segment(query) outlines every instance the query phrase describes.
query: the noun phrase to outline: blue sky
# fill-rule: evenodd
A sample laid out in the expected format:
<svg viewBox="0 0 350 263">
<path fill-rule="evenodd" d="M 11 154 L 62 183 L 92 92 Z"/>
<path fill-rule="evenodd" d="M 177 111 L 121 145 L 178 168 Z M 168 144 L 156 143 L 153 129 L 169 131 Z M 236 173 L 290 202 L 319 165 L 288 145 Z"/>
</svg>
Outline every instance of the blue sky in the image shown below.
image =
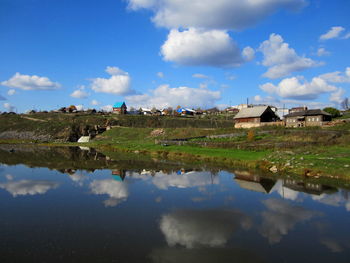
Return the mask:
<svg viewBox="0 0 350 263">
<path fill-rule="evenodd" d="M 323 1 L 319 0 L 195 0 L 191 1 L 179 0 L 88 0 L 0 0 L 0 111 L 16 110 L 22 112 L 32 109 L 50 110 L 69 105 L 81 105 L 85 108 L 98 108 L 109 109 L 114 102 L 124 100 L 129 107 L 160 107 L 176 106 L 209 108 L 215 106 L 222 107 L 244 103 L 248 97 L 250 102 L 292 106 L 307 105 L 312 108 L 331 106 L 339 107 L 339 103 L 349 95 L 350 79 L 350 18 L 350 2 L 346 0 Z"/>
</svg>

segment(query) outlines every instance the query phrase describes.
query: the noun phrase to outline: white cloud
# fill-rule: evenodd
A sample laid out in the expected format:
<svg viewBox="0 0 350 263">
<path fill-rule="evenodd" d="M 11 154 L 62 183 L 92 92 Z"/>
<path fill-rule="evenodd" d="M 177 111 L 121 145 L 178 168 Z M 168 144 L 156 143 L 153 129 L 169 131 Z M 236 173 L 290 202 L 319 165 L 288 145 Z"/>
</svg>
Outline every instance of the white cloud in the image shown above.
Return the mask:
<svg viewBox="0 0 350 263">
<path fill-rule="evenodd" d="M 100 104 L 100 102 L 96 100 L 92 100 L 90 103 L 91 105 L 96 106 Z"/>
<path fill-rule="evenodd" d="M 283 38 L 277 34 L 271 34 L 269 40 L 264 41 L 260 46 L 258 50 L 263 53 L 264 57 L 262 64 L 267 67 L 268 67 L 268 71 L 264 75 L 264 76 L 272 79 L 279 78 L 286 76 L 294 72 L 301 71 L 311 67 L 319 66 L 321 63 L 316 62 L 309 58 L 303 57 L 298 56 L 294 49 L 289 47 L 289 44 L 284 42 Z"/>
<path fill-rule="evenodd" d="M 319 77 L 325 80 L 326 81 L 334 83 L 350 83 L 350 67 L 347 67 L 344 73 L 337 71 L 320 75 Z"/>
<path fill-rule="evenodd" d="M 107 67 L 105 71 L 112 76 L 108 79 L 104 78 L 98 78 L 92 79 L 91 88 L 93 90 L 96 92 L 109 93 L 109 94 L 122 95 L 126 95 L 131 94 L 134 92 L 131 88 L 131 78 L 128 73 L 116 67 Z"/>
<path fill-rule="evenodd" d="M 169 85 L 162 85 L 157 88 L 151 91 L 150 95 L 146 94 L 140 95 L 127 96 L 126 99 L 129 104 L 137 108 L 142 107 L 152 107 L 154 106 L 160 108 L 175 107 L 180 104 L 183 107 L 190 107 L 194 108 L 199 107 L 203 108 L 215 106 L 216 102 L 221 98 L 221 93 L 218 91 L 212 91 L 208 89 L 204 88 L 194 88 L 184 87 L 170 88 Z"/>
<path fill-rule="evenodd" d="M 209 76 L 199 73 L 196 73 L 191 76 L 194 78 L 205 79 L 209 79 Z"/>
<path fill-rule="evenodd" d="M 337 38 L 339 38 L 340 34 L 346 29 L 340 26 L 335 26 L 333 27 L 326 33 L 320 36 L 320 40 L 327 40 Z"/>
<path fill-rule="evenodd" d="M 82 105 L 75 105 L 76 109 L 79 111 L 80 111 L 84 110 L 84 106 Z"/>
<path fill-rule="evenodd" d="M 181 65 L 194 66 L 199 65 L 221 67 L 231 67 L 238 66 L 245 62 L 245 61 L 238 46 L 226 31 L 216 30 L 206 31 L 194 28 L 190 28 L 190 29 L 182 31 L 175 29 L 171 30 L 166 41 L 161 48 L 161 52 L 164 60 L 174 62 Z M 250 50 L 245 48 L 245 56 L 250 56 Z"/>
<path fill-rule="evenodd" d="M 193 0 L 189 1 L 185 0 L 128 0 L 130 8 L 134 10 L 144 8 L 152 10 L 155 14 L 152 20 L 158 26 L 169 28 L 188 28 L 193 27 L 209 29 L 230 29 L 239 30 L 253 25 L 259 22 L 265 18 L 281 9 L 285 9 L 293 11 L 299 10 L 305 6 L 307 2 L 304 0 L 260 0 L 256 1 L 248 0 L 222 0 L 218 1 L 208 0 Z"/>
<path fill-rule="evenodd" d="M 277 86 L 271 83 L 267 83 L 260 86 L 261 89 L 266 92 L 272 94 L 276 94 L 283 98 L 289 98 L 293 99 L 302 100 L 316 99 L 320 95 L 326 93 L 334 92 L 338 90 L 335 86 L 330 85 L 323 79 L 319 77 L 313 78 L 311 82 L 306 81 L 303 77 L 299 76 L 299 77 L 286 78 L 281 81 Z"/>
<path fill-rule="evenodd" d="M 329 54 L 331 53 L 324 48 L 322 47 L 318 49 L 317 52 L 317 56 L 321 57 L 322 56 L 326 56 L 331 55 Z"/>
<path fill-rule="evenodd" d="M 4 103 L 3 106 L 8 112 L 13 112 L 15 109 L 16 108 L 9 103 Z"/>
<path fill-rule="evenodd" d="M 344 97 L 345 93 L 346 93 L 344 89 L 340 88 L 338 90 L 332 93 L 331 94 L 330 98 L 328 99 L 332 102 L 336 104 L 341 104 L 344 99 Z"/>
<path fill-rule="evenodd" d="M 6 81 L 1 82 L 1 85 L 11 88 L 16 88 L 24 90 L 54 90 L 59 88 L 60 84 L 56 82 L 52 82 L 49 78 L 45 77 L 41 77 L 34 75 L 31 76 L 27 75 L 23 75 L 19 73 L 16 73 L 13 77 Z"/>
<path fill-rule="evenodd" d="M 294 206 L 287 202 L 283 200 L 279 199 L 268 199 L 263 201 L 263 204 L 266 206 L 267 210 L 262 212 L 262 224 L 259 230 L 260 234 L 268 239 L 270 244 L 279 243 L 284 235 L 287 235 L 289 231 L 293 229 L 297 223 L 300 223 L 309 220 L 314 217 L 320 215 L 320 213 L 313 211 L 306 210 L 304 207 Z"/>
<path fill-rule="evenodd" d="M 350 37 L 350 32 L 346 34 L 343 38 L 344 39 L 349 39 Z"/>
<path fill-rule="evenodd" d="M 179 210 L 162 216 L 160 223 L 160 228 L 164 235 L 169 246 L 181 245 L 187 248 L 191 248 L 204 246 L 209 247 L 216 247 L 225 245 L 235 230 L 242 228 L 246 230 L 251 227 L 251 219 L 238 212 L 231 210 Z"/>
<path fill-rule="evenodd" d="M 0 183 L 0 188 L 4 189 L 11 193 L 14 197 L 22 195 L 28 195 L 45 194 L 48 190 L 56 188 L 59 186 L 59 183 L 51 181 L 29 180 L 21 180 L 19 181 L 11 181 L 1 184 Z"/>
<path fill-rule="evenodd" d="M 164 73 L 162 72 L 158 72 L 157 75 L 159 78 L 164 78 Z"/>
<path fill-rule="evenodd" d="M 10 96 L 14 95 L 16 92 L 16 90 L 15 89 L 12 89 L 8 90 L 7 94 Z"/>
<path fill-rule="evenodd" d="M 254 59 L 255 57 L 255 50 L 252 48 L 248 46 L 249 47 L 245 47 L 242 52 L 242 54 L 243 58 L 247 61 L 250 61 Z"/>
<path fill-rule="evenodd" d="M 165 190 L 171 187 L 182 188 L 198 187 L 207 185 L 218 184 L 218 177 L 213 177 L 210 172 L 188 172 L 190 173 L 180 174 L 181 175 L 175 174 L 165 174 L 157 173 L 152 179 L 153 183 L 157 188 Z"/>
<path fill-rule="evenodd" d="M 104 203 L 106 207 L 111 206 L 115 206 L 120 203 L 126 201 L 129 195 L 128 188 L 126 184 L 126 183 L 121 182 L 111 179 L 106 179 L 104 180 L 95 180 L 90 184 L 90 188 L 93 193 L 96 194 L 100 195 L 105 194 L 109 196 L 109 199 L 105 200 Z"/>
<path fill-rule="evenodd" d="M 107 112 L 111 112 L 113 110 L 113 106 L 111 105 L 104 105 L 106 106 L 102 106 L 101 109 L 102 110 Z"/>
<path fill-rule="evenodd" d="M 90 95 L 85 91 L 85 87 L 84 86 L 80 86 L 82 87 L 78 87 L 80 88 L 74 91 L 74 92 L 70 94 L 71 97 L 76 98 L 83 99 L 88 97 Z"/>
</svg>

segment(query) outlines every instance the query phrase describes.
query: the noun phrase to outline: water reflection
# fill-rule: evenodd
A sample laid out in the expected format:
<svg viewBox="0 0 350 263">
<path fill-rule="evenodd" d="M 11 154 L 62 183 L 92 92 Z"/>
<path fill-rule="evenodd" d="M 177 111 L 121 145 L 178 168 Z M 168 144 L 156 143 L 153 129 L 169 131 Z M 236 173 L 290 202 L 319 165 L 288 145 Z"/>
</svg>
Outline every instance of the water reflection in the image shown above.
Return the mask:
<svg viewBox="0 0 350 263">
<path fill-rule="evenodd" d="M 173 163 L 160 160 L 145 160 L 139 155 L 130 160 L 123 156 L 106 156 L 91 149 L 76 150 L 56 149 L 52 152 L 46 148 L 41 152 L 32 148 L 22 153 L 18 149 L 0 161 L 9 164 L 0 166 L 0 232 L 0 262 L 15 262 L 14 257 L 20 262 L 52 262 L 53 256 L 69 258 L 73 262 L 80 262 L 83 257 L 86 262 L 100 262 L 101 254 L 106 262 L 260 262 L 347 262 L 350 257 L 350 231 L 348 227 L 350 206 L 348 186 L 343 188 L 334 187 L 331 180 L 327 181 L 302 178 L 279 178 L 254 171 L 236 169 L 230 172 L 212 168 L 206 168 L 180 163 Z M 47 251 L 47 257 L 43 258 L 42 251 Z M 42 198 L 28 198 L 39 194 Z"/>
<path fill-rule="evenodd" d="M 23 180 L 13 181 L 13 176 L 8 174 L 7 173 L 6 177 L 8 181 L 4 183 L 0 183 L 0 189 L 4 189 L 10 193 L 13 197 L 29 195 L 44 194 L 51 189 L 55 189 L 59 186 L 58 182 L 49 181 L 45 180 Z"/>
<path fill-rule="evenodd" d="M 113 207 L 121 203 L 122 202 L 126 201 L 129 195 L 127 184 L 113 179 L 107 179 L 103 180 L 94 180 L 90 185 L 91 192 L 98 195 L 102 195 L 104 194 L 109 196 L 109 199 L 108 199 L 103 202 L 106 207 Z"/>
<path fill-rule="evenodd" d="M 212 247 L 216 247 L 225 245 L 230 237 L 236 229 L 241 228 L 246 230 L 251 227 L 252 223 L 250 218 L 240 212 L 232 210 L 220 210 L 215 209 L 211 210 L 179 210 L 163 215 L 160 222 L 160 228 L 166 239 L 169 246 L 181 245 L 187 248 L 192 248 L 204 246 Z"/>
<path fill-rule="evenodd" d="M 262 202 L 267 210 L 262 212 L 262 224 L 259 230 L 262 236 L 266 237 L 271 244 L 279 243 L 283 236 L 287 235 L 289 231 L 290 231 L 294 228 L 296 224 L 306 221 L 310 220 L 314 217 L 323 215 L 322 213 L 315 211 L 308 210 L 300 206 L 296 206 L 284 200 L 278 199 L 268 199 L 263 201 Z"/>
</svg>

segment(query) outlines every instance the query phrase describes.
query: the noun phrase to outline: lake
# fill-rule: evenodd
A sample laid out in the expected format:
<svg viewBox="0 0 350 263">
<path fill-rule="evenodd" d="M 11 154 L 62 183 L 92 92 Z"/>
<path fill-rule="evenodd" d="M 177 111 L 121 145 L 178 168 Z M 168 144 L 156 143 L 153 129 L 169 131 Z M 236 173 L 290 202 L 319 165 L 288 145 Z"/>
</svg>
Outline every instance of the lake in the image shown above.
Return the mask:
<svg viewBox="0 0 350 263">
<path fill-rule="evenodd" d="M 194 262 L 350 262 L 350 186 L 346 184 L 337 186 L 336 182 L 269 175 L 241 169 L 223 169 L 196 164 L 187 164 L 120 154 L 112 157 L 88 148 L 64 148 L 0 146 L 0 262 Z"/>
</svg>

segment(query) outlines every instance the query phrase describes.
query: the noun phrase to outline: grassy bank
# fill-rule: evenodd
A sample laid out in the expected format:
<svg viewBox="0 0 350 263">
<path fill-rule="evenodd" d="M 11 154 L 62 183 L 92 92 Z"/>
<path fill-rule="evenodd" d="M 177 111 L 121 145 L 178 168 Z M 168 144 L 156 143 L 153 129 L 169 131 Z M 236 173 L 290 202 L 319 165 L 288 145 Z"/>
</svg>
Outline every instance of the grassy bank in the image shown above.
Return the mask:
<svg viewBox="0 0 350 263">
<path fill-rule="evenodd" d="M 265 171 L 277 171 L 277 174 L 290 173 L 310 177 L 316 177 L 326 176 L 340 178 L 350 178 L 350 123 L 334 126 L 335 127 L 289 129 L 282 127 L 272 127 L 258 128 L 249 130 L 235 129 L 230 125 L 211 120 L 203 120 L 161 117 L 101 115 L 72 114 L 42 113 L 31 115 L 0 115 L 0 132 L 6 133 L 11 132 L 22 135 L 29 131 L 29 136 L 14 138 L 0 138 L 0 143 L 38 143 L 48 145 L 79 145 L 75 143 L 68 143 L 65 138 L 75 137 L 88 126 L 111 124 L 123 124 L 99 135 L 85 146 L 95 147 L 107 152 L 129 152 L 148 155 L 154 158 L 186 161 L 192 163 L 210 163 L 220 166 L 228 167 L 239 166 L 251 169 L 261 169 Z M 44 135 L 37 138 L 33 135 Z"/>
<path fill-rule="evenodd" d="M 309 177 L 316 177 L 326 176 L 340 178 L 350 178 L 350 146 L 349 125 L 344 125 L 341 129 L 338 125 L 335 129 L 315 129 L 296 129 L 274 128 L 257 129 L 246 131 L 231 128 L 223 129 L 169 129 L 133 128 L 115 128 L 94 139 L 89 145 L 97 148 L 106 147 L 120 151 L 142 153 L 146 153 L 158 158 L 162 158 L 182 160 L 193 162 L 211 162 L 227 166 L 241 166 L 266 170 L 275 170 L 279 173 L 292 173 Z M 181 145 L 171 145 L 165 146 L 160 143 L 156 145 L 155 141 L 176 139 L 191 138 Z M 219 135 L 221 134 L 232 134 L 230 138 L 200 138 L 205 135 Z"/>
</svg>

